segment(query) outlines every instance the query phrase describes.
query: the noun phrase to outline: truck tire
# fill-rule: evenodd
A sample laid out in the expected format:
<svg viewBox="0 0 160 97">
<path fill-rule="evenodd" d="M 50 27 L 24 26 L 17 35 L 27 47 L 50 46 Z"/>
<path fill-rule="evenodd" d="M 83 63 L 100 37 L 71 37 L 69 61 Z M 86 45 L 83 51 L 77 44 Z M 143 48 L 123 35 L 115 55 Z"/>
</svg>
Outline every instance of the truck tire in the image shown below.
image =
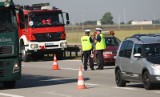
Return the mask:
<svg viewBox="0 0 160 97">
<path fill-rule="evenodd" d="M 3 86 L 8 89 L 10 89 L 15 88 L 16 82 L 17 81 L 5 81 L 7 82 L 3 82 Z"/>
<path fill-rule="evenodd" d="M 63 58 L 63 51 L 58 51 L 58 53 L 56 55 L 58 60 L 62 60 Z"/>
<path fill-rule="evenodd" d="M 25 47 L 22 47 L 21 49 L 21 53 L 22 53 L 21 57 L 24 62 L 28 62 L 29 60 L 30 59 L 28 53 L 27 55 L 27 51 L 25 51 Z"/>
</svg>

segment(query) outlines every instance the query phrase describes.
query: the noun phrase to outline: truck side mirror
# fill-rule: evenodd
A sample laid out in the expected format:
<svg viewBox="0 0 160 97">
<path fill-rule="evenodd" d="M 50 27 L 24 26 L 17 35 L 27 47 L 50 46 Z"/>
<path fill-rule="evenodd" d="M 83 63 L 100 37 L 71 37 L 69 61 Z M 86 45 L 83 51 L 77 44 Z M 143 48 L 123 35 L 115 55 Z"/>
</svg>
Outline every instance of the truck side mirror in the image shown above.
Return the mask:
<svg viewBox="0 0 160 97">
<path fill-rule="evenodd" d="M 25 28 L 24 21 L 24 15 L 23 10 L 19 8 L 19 12 L 20 24 L 20 29 L 24 29 Z"/>
<path fill-rule="evenodd" d="M 67 12 L 66 15 L 66 21 L 67 19 L 66 23 L 67 25 L 70 24 L 69 18 L 69 14 Z"/>
</svg>

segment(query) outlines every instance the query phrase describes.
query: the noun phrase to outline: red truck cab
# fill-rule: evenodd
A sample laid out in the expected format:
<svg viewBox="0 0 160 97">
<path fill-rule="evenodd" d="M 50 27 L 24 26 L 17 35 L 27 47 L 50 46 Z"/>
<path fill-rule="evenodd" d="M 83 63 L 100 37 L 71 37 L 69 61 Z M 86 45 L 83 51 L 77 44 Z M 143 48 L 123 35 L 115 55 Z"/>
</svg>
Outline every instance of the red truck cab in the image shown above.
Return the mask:
<svg viewBox="0 0 160 97">
<path fill-rule="evenodd" d="M 59 60 L 63 58 L 63 51 L 67 46 L 66 36 L 65 27 L 64 28 L 65 24 L 70 24 L 69 23 L 69 17 L 68 13 L 65 13 L 61 10 L 57 8 L 49 6 L 49 5 L 46 6 L 42 5 L 34 6 L 36 5 L 32 6 L 23 6 L 24 17 L 17 17 L 18 22 L 19 22 L 21 18 L 22 23 L 17 23 L 19 24 L 18 28 L 19 34 L 20 50 L 22 55 L 22 59 L 27 62 L 28 61 L 32 58 L 37 57 L 42 57 L 47 53 L 52 54 L 56 54 Z M 65 23 L 64 14 L 66 14 L 66 23 Z"/>
</svg>

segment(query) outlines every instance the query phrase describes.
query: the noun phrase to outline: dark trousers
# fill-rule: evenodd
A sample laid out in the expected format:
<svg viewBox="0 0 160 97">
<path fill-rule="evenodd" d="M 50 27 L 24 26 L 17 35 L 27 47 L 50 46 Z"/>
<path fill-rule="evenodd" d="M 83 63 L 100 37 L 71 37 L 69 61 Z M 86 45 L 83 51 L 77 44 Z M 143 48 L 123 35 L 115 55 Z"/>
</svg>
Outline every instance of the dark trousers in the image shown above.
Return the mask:
<svg viewBox="0 0 160 97">
<path fill-rule="evenodd" d="M 104 65 L 103 50 L 97 50 L 97 55 L 98 53 L 97 60 L 98 69 L 103 69 Z"/>
<path fill-rule="evenodd" d="M 87 68 L 88 62 L 89 61 L 90 68 L 93 69 L 94 67 L 93 58 L 90 57 L 91 53 L 91 50 L 87 51 L 83 51 L 84 58 L 83 62 L 84 66 L 84 69 L 87 70 L 88 66 Z"/>
</svg>

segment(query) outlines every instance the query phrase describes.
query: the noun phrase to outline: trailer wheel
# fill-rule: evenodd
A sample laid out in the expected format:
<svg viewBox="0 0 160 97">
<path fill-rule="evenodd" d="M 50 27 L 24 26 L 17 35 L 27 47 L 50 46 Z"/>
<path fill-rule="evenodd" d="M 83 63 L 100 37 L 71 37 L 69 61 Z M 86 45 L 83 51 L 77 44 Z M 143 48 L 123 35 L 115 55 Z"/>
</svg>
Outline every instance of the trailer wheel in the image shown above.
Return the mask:
<svg viewBox="0 0 160 97">
<path fill-rule="evenodd" d="M 7 82 L 3 82 L 3 86 L 8 89 L 16 88 L 15 87 L 16 81 L 5 81 Z"/>
</svg>

